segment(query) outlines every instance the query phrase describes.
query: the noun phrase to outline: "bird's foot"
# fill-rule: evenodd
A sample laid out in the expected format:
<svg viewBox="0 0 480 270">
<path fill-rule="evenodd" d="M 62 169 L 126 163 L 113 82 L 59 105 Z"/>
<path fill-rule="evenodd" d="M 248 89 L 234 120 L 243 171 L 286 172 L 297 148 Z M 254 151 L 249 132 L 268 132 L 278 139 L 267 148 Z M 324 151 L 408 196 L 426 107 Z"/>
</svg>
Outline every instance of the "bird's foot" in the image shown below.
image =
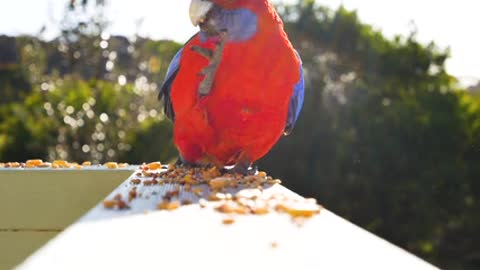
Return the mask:
<svg viewBox="0 0 480 270">
<path fill-rule="evenodd" d="M 256 166 L 251 167 L 250 164 L 250 163 L 241 162 L 236 164 L 235 165 L 235 166 L 231 168 L 228 169 L 224 168 L 222 169 L 222 173 L 225 173 L 240 174 L 245 176 L 250 175 L 255 175 L 258 171 L 258 167 Z"/>
<path fill-rule="evenodd" d="M 179 155 L 179 156 L 175 164 L 175 166 L 180 167 L 196 167 L 197 165 L 197 164 L 189 162 L 190 161 L 185 160 L 182 156 L 183 155 Z"/>
<path fill-rule="evenodd" d="M 204 76 L 203 80 L 199 84 L 198 92 L 201 97 L 203 97 L 209 94 L 212 88 L 215 76 L 221 61 L 223 53 L 226 43 L 228 39 L 228 35 L 226 31 L 218 33 L 220 38 L 218 43 L 213 51 L 208 49 L 199 47 L 194 45 L 191 49 L 200 54 L 210 60 L 209 65 L 200 71 L 200 75 Z"/>
</svg>

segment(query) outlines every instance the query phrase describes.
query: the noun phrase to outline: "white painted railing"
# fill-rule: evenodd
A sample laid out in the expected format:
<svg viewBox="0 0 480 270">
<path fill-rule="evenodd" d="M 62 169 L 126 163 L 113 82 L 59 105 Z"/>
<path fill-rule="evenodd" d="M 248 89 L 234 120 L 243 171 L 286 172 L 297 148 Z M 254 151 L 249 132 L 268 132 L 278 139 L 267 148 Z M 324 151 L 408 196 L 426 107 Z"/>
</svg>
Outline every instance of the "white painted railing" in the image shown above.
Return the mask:
<svg viewBox="0 0 480 270">
<path fill-rule="evenodd" d="M 292 217 L 286 214 L 273 211 L 265 215 L 237 215 L 233 217 L 217 212 L 211 206 L 204 207 L 201 200 L 173 184 L 157 185 L 138 185 L 131 182 L 138 177 L 136 171 L 106 198 L 111 199 L 115 197 L 125 200 L 130 196 L 133 187 L 136 187 L 136 198 L 127 202 L 129 208 L 121 210 L 113 209 L 106 209 L 102 202 L 32 255 L 16 268 L 20 270 L 42 269 L 221 269 L 438 269 L 433 266 L 324 209 L 318 214 L 300 223 L 292 221 Z M 179 200 L 187 199 L 193 201 L 191 205 L 181 207 L 173 211 L 160 211 L 156 208 L 166 193 L 176 189 L 180 191 Z M 264 189 L 263 194 L 283 194 L 287 196 L 299 196 L 279 185 L 273 185 Z M 229 225 L 224 224 L 226 220 L 234 223 Z"/>
</svg>

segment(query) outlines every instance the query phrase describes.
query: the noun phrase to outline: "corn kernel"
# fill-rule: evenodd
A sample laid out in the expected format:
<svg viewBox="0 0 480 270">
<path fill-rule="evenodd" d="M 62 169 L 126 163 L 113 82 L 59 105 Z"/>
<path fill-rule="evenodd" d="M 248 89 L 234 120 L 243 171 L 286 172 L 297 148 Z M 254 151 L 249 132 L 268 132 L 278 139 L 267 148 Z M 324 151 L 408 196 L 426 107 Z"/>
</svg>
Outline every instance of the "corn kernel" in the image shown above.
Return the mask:
<svg viewBox="0 0 480 270">
<path fill-rule="evenodd" d="M 139 179 L 133 179 L 129 182 L 132 184 L 137 185 L 141 183 L 141 180 Z"/>
<path fill-rule="evenodd" d="M 63 160 L 55 160 L 54 162 L 53 160 L 52 166 L 55 165 L 59 168 L 66 168 L 70 167 L 70 165 L 67 161 Z"/>
<path fill-rule="evenodd" d="M 235 221 L 236 220 L 232 217 L 226 217 L 228 218 L 224 218 L 222 221 L 223 224 L 226 225 L 230 225 L 234 223 Z"/>
<path fill-rule="evenodd" d="M 114 169 L 118 168 L 118 164 L 115 162 L 109 162 L 105 163 L 105 166 L 110 169 Z"/>
<path fill-rule="evenodd" d="M 117 203 L 117 201 L 115 200 L 107 200 L 103 201 L 103 206 L 108 209 L 113 209 Z"/>
<path fill-rule="evenodd" d="M 42 164 L 44 162 L 40 159 L 35 159 L 33 160 L 27 160 L 26 163 L 26 167 L 30 166 L 30 168 L 35 167 L 36 167 Z"/>
<path fill-rule="evenodd" d="M 194 189 L 192 190 L 195 195 L 199 197 L 202 196 L 203 192 L 201 188 L 197 187 L 196 188 L 192 188 Z"/>
<path fill-rule="evenodd" d="M 43 168 L 47 168 L 52 166 L 52 164 L 48 162 L 43 162 L 43 163 L 38 166 L 38 167 Z"/>
<path fill-rule="evenodd" d="M 267 177 L 267 173 L 263 171 L 259 171 L 257 175 L 258 177 L 265 178 Z"/>
<path fill-rule="evenodd" d="M 152 162 L 147 165 L 147 166 L 149 170 L 156 170 L 161 169 L 161 163 L 159 162 Z"/>
<path fill-rule="evenodd" d="M 188 174 L 182 179 L 186 182 L 184 183 L 191 184 L 195 184 L 196 182 L 193 178 L 191 174 Z"/>
<path fill-rule="evenodd" d="M 17 168 L 20 167 L 20 163 L 16 162 L 8 162 L 6 166 L 7 167 L 13 168 Z"/>
<path fill-rule="evenodd" d="M 218 177 L 209 181 L 209 186 L 213 189 L 219 189 L 227 187 L 227 186 L 232 180 L 232 178 L 224 177 Z"/>
<path fill-rule="evenodd" d="M 193 202 L 187 199 L 183 199 L 185 200 L 182 200 L 181 204 L 184 205 L 191 205 L 192 203 Z"/>
<path fill-rule="evenodd" d="M 297 203 L 292 203 L 284 205 L 283 206 L 285 210 L 286 213 L 293 217 L 304 217 L 308 218 L 311 217 L 316 214 L 320 213 L 321 208 L 319 205 L 315 204 L 308 203 L 302 202 L 295 202 Z"/>
<path fill-rule="evenodd" d="M 170 201 L 163 201 L 157 205 L 157 208 L 161 210 L 170 210 L 168 211 L 174 210 L 180 207 L 180 202 L 178 201 L 168 202 Z"/>
<path fill-rule="evenodd" d="M 93 164 L 89 161 L 86 161 L 81 164 L 84 166 L 90 166 Z"/>
</svg>

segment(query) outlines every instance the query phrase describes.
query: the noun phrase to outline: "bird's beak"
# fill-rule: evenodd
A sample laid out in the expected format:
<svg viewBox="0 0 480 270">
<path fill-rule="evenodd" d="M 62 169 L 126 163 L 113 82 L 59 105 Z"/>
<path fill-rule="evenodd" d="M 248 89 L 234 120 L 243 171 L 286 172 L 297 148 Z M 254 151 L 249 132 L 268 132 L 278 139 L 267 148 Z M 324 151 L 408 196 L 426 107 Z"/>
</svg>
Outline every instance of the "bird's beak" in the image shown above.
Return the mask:
<svg viewBox="0 0 480 270">
<path fill-rule="evenodd" d="M 191 21 L 194 26 L 198 26 L 201 23 L 206 19 L 207 14 L 213 6 L 213 3 L 209 1 L 205 0 L 192 0 L 190 6 L 189 13 Z"/>
</svg>

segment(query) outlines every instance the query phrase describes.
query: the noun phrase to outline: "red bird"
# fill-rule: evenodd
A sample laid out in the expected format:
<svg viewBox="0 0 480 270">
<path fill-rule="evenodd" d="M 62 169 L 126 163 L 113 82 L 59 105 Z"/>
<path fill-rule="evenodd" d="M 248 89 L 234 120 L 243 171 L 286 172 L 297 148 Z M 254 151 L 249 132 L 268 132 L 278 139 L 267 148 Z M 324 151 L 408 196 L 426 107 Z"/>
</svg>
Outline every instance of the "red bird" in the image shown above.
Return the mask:
<svg viewBox="0 0 480 270">
<path fill-rule="evenodd" d="M 304 92 L 304 81 L 301 59 L 292 46 L 283 28 L 283 23 L 274 8 L 268 0 L 191 0 L 190 15 L 193 24 L 200 27 L 200 31 L 188 41 L 182 49 L 176 54 L 169 67 L 158 97 L 163 99 L 165 113 L 174 123 L 174 141 L 180 153 L 180 163 L 194 165 L 203 165 L 212 164 L 219 167 L 235 165 L 232 171 L 247 174 L 252 163 L 267 154 L 282 135 L 290 133 L 298 117 L 303 104 Z"/>
</svg>

